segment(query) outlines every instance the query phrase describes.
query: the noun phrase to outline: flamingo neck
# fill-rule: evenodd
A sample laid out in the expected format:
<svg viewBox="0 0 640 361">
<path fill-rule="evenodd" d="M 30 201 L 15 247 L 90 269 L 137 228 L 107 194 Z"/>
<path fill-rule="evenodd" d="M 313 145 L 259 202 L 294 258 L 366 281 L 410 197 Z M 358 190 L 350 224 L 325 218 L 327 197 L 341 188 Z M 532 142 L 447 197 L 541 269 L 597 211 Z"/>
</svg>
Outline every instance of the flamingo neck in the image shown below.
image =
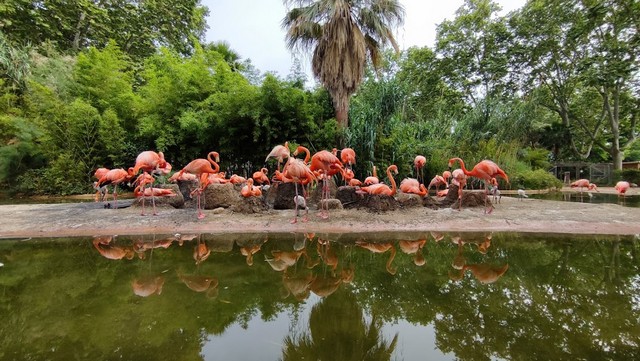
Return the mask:
<svg viewBox="0 0 640 361">
<path fill-rule="evenodd" d="M 392 185 L 392 194 L 396 194 L 397 190 L 397 186 L 395 180 L 392 175 L 391 172 L 391 167 L 387 168 L 387 175 Z"/>
<path fill-rule="evenodd" d="M 207 158 L 212 165 L 214 170 L 215 170 L 215 174 L 219 172 L 219 166 L 217 162 L 218 158 L 218 153 L 214 152 L 210 152 L 207 156 Z M 215 160 L 214 158 L 215 156 Z"/>
<path fill-rule="evenodd" d="M 460 169 L 465 173 L 463 174 L 468 175 L 466 176 L 472 175 L 471 172 L 466 169 L 464 161 L 460 158 L 453 158 L 454 162 L 455 161 L 457 160 L 460 164 Z"/>
<path fill-rule="evenodd" d="M 309 148 L 303 147 L 305 146 L 300 146 L 300 147 L 305 154 L 304 163 L 307 164 L 309 163 L 310 159 L 310 153 L 308 149 Z"/>
</svg>

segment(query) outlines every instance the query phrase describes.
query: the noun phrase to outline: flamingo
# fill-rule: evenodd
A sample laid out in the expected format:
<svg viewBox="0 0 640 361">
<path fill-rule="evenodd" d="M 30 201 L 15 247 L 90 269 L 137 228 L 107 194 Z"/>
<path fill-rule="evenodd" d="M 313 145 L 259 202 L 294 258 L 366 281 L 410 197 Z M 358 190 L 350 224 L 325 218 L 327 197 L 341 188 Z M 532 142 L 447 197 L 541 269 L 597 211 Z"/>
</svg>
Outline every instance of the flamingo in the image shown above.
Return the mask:
<svg viewBox="0 0 640 361">
<path fill-rule="evenodd" d="M 379 180 L 377 176 L 377 170 L 376 166 L 373 166 L 372 169 L 372 176 L 366 177 L 363 183 L 368 186 L 368 185 L 377 184 L 379 183 Z"/>
<path fill-rule="evenodd" d="M 623 203 L 624 201 L 626 192 L 630 187 L 631 186 L 629 182 L 625 181 L 620 181 L 618 182 L 617 182 L 614 188 L 617 192 L 618 193 L 618 197 L 622 196 L 623 198 Z"/>
<path fill-rule="evenodd" d="M 141 215 L 145 215 L 144 211 L 146 196 L 152 196 L 153 210 L 153 215 L 157 215 L 155 204 L 155 200 L 152 195 L 154 193 L 151 191 L 147 192 L 150 188 L 145 189 L 146 184 L 151 188 L 155 180 L 150 174 L 145 171 L 132 183 L 138 186 L 134 190 L 134 195 L 137 197 L 142 197 L 142 208 Z M 142 191 L 139 189 L 142 188 Z"/>
<path fill-rule="evenodd" d="M 110 170 L 103 175 L 95 186 L 100 187 L 104 184 L 110 184 L 114 185 L 114 190 L 112 194 L 114 200 L 115 208 L 117 208 L 117 186 L 121 183 L 129 180 L 134 176 L 130 169 L 128 172 L 121 168 Z"/>
<path fill-rule="evenodd" d="M 397 188 L 396 183 L 391 173 L 392 171 L 398 174 L 398 169 L 396 165 L 390 165 L 387 169 L 387 175 L 392 185 L 391 188 L 385 184 L 380 183 L 378 184 L 373 184 L 369 186 L 362 187 L 360 190 L 370 194 L 386 195 L 393 196 L 396 194 Z"/>
<path fill-rule="evenodd" d="M 320 217 L 325 219 L 329 217 L 328 212 L 328 202 L 327 205 L 326 214 L 323 203 L 323 200 L 328 199 L 330 195 L 329 185 L 328 183 L 329 179 L 343 168 L 343 165 L 336 155 L 326 150 L 321 150 L 313 155 L 311 158 L 311 162 L 309 168 L 312 172 L 320 172 L 323 180 L 323 183 L 321 199 L 321 208 Z"/>
<path fill-rule="evenodd" d="M 460 167 L 466 176 L 470 176 L 478 178 L 484 181 L 485 185 L 485 213 L 490 213 L 493 208 L 490 208 L 488 212 L 487 212 L 488 186 L 491 178 L 500 177 L 504 179 L 509 182 L 508 177 L 505 172 L 501 169 L 492 161 L 488 160 L 484 160 L 475 165 L 473 169 L 469 172 L 465 167 L 465 165 L 462 159 L 458 158 L 451 158 L 449 161 L 449 169 L 457 160 L 460 164 Z"/>
<path fill-rule="evenodd" d="M 599 191 L 594 183 L 589 183 L 591 182 L 587 179 L 579 179 L 572 183 L 571 183 L 570 187 L 573 188 L 580 188 L 580 192 L 582 195 L 583 189 L 583 188 L 587 188 L 589 190 L 587 191 L 596 190 L 598 193 Z"/>
<path fill-rule="evenodd" d="M 266 184 L 270 184 L 270 181 L 268 175 L 268 169 L 266 168 L 261 168 L 261 170 L 253 173 L 252 180 L 257 184 L 261 184 L 259 185 Z"/>
<path fill-rule="evenodd" d="M 421 155 L 417 155 L 414 160 L 414 167 L 416 171 L 416 178 L 422 183 L 424 183 L 423 170 L 424 166 L 425 166 L 427 161 L 425 157 Z"/>
<path fill-rule="evenodd" d="M 276 158 L 278 162 L 278 171 L 280 171 L 281 164 L 283 163 L 284 159 L 288 158 L 290 157 L 290 153 L 289 144 L 287 140 L 283 145 L 276 145 L 272 150 L 267 156 L 265 159 L 265 163 L 267 162 L 269 158 Z"/>
<path fill-rule="evenodd" d="M 428 191 L 431 187 L 435 187 L 436 191 L 436 194 L 439 190 L 440 186 L 444 185 L 446 187 L 444 188 L 448 188 L 448 184 L 447 179 L 440 175 L 436 175 L 430 182 L 427 188 Z"/>
<path fill-rule="evenodd" d="M 457 186 L 458 188 L 459 210 L 461 210 L 461 202 L 463 193 L 463 189 L 466 185 L 467 179 L 467 177 L 464 172 L 460 169 L 455 169 L 452 173 L 452 184 Z M 448 191 L 448 189 L 445 190 Z M 438 196 L 440 196 L 439 193 Z M 446 196 L 446 194 L 443 195 Z"/>
<path fill-rule="evenodd" d="M 252 178 L 248 178 L 250 179 L 247 179 L 246 185 L 242 188 L 240 192 L 242 196 L 246 198 L 253 197 L 257 197 L 262 196 L 262 192 L 260 188 L 261 187 L 254 186 L 253 183 L 254 182 Z"/>
<path fill-rule="evenodd" d="M 202 193 L 208 184 L 208 175 L 218 173 L 219 171 L 219 154 L 214 151 L 208 152 L 207 159 L 201 158 L 193 160 L 180 170 L 177 177 L 179 179 L 185 172 L 193 174 L 200 178 L 199 187 L 193 192 L 197 194 L 197 205 L 198 213 L 197 218 L 201 219 L 205 217 L 204 213 L 202 212 L 200 198 Z M 207 184 L 203 185 L 203 180 L 207 179 Z M 206 177 L 202 175 L 206 173 Z"/>
<path fill-rule="evenodd" d="M 343 164 L 349 169 L 351 169 L 354 164 L 356 164 L 356 155 L 355 151 L 351 148 L 343 148 L 340 153 L 340 157 Z"/>
<path fill-rule="evenodd" d="M 133 175 L 137 175 L 140 170 L 146 171 L 152 174 L 164 173 L 164 174 L 168 173 L 167 170 L 171 171 L 171 165 L 166 161 L 162 152 L 157 153 L 153 151 L 143 151 L 137 156 L 135 164 L 133 170 Z"/>
<path fill-rule="evenodd" d="M 96 202 L 100 201 L 104 202 L 108 194 L 108 190 L 106 185 L 101 187 L 98 187 L 98 181 L 110 170 L 106 168 L 99 168 L 95 171 L 94 176 L 95 179 L 96 177 L 96 182 L 93 183 L 93 188 L 96 190 L 95 199 Z"/>
<path fill-rule="evenodd" d="M 291 223 L 296 223 L 299 212 L 298 207 L 300 206 L 308 212 L 308 208 L 304 196 L 299 196 L 297 186 L 299 184 L 307 184 L 316 178 L 311 170 L 304 161 L 296 158 L 290 158 L 284 168 L 283 177 L 283 181 L 287 183 L 292 182 L 294 183 L 295 193 L 294 201 L 295 205 L 295 216 Z M 309 154 L 307 149 L 301 146 L 293 153 L 297 155 L 299 151 L 306 151 L 308 155 L 304 158 L 307 159 Z M 302 221 L 305 222 L 308 220 L 306 214 Z"/>
<path fill-rule="evenodd" d="M 414 178 L 406 178 L 401 181 L 399 189 L 404 193 L 411 193 L 416 194 L 422 197 L 427 194 L 427 190 L 424 185 L 425 184 L 420 184 L 418 180 Z"/>
</svg>

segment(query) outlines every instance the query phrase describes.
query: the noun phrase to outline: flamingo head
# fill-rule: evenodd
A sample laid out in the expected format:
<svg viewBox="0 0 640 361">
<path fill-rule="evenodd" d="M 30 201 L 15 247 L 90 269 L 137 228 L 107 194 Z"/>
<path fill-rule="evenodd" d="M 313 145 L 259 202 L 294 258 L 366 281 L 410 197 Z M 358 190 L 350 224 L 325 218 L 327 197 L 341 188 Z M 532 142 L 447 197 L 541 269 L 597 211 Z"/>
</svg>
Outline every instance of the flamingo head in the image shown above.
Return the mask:
<svg viewBox="0 0 640 361">
<path fill-rule="evenodd" d="M 398 174 L 398 169 L 396 165 L 390 165 L 388 169 L 396 174 Z"/>
<path fill-rule="evenodd" d="M 212 153 L 214 158 L 216 162 L 220 162 L 219 153 L 214 151 Z"/>
</svg>

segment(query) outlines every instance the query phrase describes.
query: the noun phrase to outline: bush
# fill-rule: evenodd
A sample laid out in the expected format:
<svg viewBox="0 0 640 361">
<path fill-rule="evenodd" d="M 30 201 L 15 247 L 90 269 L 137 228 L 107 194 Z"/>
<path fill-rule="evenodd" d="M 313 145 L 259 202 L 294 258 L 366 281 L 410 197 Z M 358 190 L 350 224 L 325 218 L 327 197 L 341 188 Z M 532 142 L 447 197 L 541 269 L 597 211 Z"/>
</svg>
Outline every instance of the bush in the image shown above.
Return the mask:
<svg viewBox="0 0 640 361">
<path fill-rule="evenodd" d="M 542 169 L 538 169 L 536 170 L 526 170 L 513 173 L 510 177 L 512 188 L 516 189 L 520 188 L 525 189 L 561 189 L 564 184 L 552 174 Z"/>
<path fill-rule="evenodd" d="M 631 183 L 640 184 L 640 170 L 636 169 L 621 169 L 623 170 L 618 170 L 614 171 L 614 176 L 615 182 L 620 181 L 618 180 L 623 180 L 627 181 Z"/>
</svg>

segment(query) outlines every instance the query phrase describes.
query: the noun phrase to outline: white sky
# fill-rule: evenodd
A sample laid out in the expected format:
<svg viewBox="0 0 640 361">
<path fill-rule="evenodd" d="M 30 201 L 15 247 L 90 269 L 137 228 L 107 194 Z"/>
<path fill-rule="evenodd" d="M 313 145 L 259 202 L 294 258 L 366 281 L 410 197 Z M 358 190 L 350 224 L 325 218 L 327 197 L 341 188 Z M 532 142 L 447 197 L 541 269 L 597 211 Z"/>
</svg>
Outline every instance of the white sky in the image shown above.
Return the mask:
<svg viewBox="0 0 640 361">
<path fill-rule="evenodd" d="M 243 59 L 249 58 L 257 69 L 262 73 L 269 71 L 276 73 L 284 79 L 290 72 L 294 56 L 285 47 L 285 33 L 281 27 L 281 21 L 287 12 L 281 0 L 201 0 L 202 4 L 209 8 L 210 14 L 207 20 L 209 27 L 206 36 L 206 41 L 226 41 L 235 52 Z M 401 48 L 406 49 L 412 46 L 433 46 L 435 39 L 436 25 L 447 19 L 453 19 L 456 10 L 463 4 L 464 0 L 399 0 L 406 10 L 404 26 L 397 30 L 396 38 Z M 493 0 L 502 6 L 504 13 L 520 8 L 526 0 Z M 311 81 L 309 56 L 301 58 L 303 67 Z"/>
</svg>

